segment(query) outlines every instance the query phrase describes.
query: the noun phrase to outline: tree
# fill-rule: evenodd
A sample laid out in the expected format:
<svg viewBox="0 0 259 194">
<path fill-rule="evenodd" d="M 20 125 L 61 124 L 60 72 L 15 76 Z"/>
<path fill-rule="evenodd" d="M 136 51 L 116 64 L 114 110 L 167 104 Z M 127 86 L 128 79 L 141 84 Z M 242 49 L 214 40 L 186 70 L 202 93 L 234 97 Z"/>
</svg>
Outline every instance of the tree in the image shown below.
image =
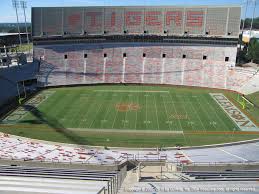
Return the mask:
<svg viewBox="0 0 259 194">
<path fill-rule="evenodd" d="M 259 29 L 259 17 L 255 17 L 257 18 L 254 18 L 253 25 L 253 31 L 255 29 Z M 245 21 L 244 28 L 246 29 L 250 29 L 251 22 L 252 18 L 246 18 Z M 241 30 L 242 28 L 242 27 L 244 20 L 241 20 L 240 27 Z"/>
<path fill-rule="evenodd" d="M 251 59 L 251 62 L 254 62 L 259 63 L 259 40 L 258 40 L 254 38 L 252 38 L 249 43 L 248 48 L 247 56 L 250 61 Z"/>
</svg>

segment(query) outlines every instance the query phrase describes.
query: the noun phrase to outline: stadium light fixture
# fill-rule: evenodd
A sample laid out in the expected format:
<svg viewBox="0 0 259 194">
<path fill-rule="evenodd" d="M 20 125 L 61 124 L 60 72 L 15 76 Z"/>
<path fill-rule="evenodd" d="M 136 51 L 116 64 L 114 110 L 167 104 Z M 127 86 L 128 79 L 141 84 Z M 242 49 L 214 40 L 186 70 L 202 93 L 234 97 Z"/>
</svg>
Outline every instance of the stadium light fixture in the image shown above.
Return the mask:
<svg viewBox="0 0 259 194">
<path fill-rule="evenodd" d="M 20 2 L 21 8 L 23 9 L 25 22 L 25 26 L 27 38 L 27 42 L 29 45 L 29 38 L 27 26 L 27 21 L 25 9 L 27 8 L 27 2 L 23 0 L 21 1 Z"/>
<path fill-rule="evenodd" d="M 17 21 L 17 26 L 19 37 L 20 46 L 22 43 L 21 36 L 19 22 L 18 12 L 19 4 L 17 0 L 12 0 L 12 3 L 14 10 L 15 8 Z"/>
</svg>

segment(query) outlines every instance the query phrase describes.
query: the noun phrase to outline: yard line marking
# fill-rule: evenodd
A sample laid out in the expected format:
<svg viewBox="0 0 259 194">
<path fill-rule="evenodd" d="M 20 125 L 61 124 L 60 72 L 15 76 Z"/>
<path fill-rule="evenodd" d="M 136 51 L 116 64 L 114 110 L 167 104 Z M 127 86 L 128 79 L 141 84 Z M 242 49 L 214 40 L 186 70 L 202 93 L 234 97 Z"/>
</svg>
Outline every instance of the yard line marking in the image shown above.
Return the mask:
<svg viewBox="0 0 259 194">
<path fill-rule="evenodd" d="M 112 103 L 113 102 L 112 99 L 110 99 L 107 105 L 108 107 L 106 110 L 103 120 L 106 120 L 106 118 L 108 114 L 110 111 Z M 103 127 L 103 123 L 101 123 L 101 127 Z M 105 121 L 104 123 L 106 123 Z"/>
<path fill-rule="evenodd" d="M 193 106 L 191 102 L 189 103 L 194 111 L 196 116 L 200 122 L 203 128 L 203 131 L 206 131 L 206 129 L 204 125 L 203 124 L 203 123 L 200 118 L 198 113 L 194 107 Z"/>
<path fill-rule="evenodd" d="M 124 118 L 125 121 L 127 121 L 127 112 L 129 111 L 126 111 Z M 124 124 L 123 128 L 125 128 L 126 123 L 129 123 L 127 122 L 123 122 L 123 126 Z M 129 100 L 130 102 L 130 98 L 131 98 L 129 95 L 127 96 Z"/>
<path fill-rule="evenodd" d="M 76 93 L 72 93 L 74 94 L 67 94 L 66 97 L 67 95 L 69 100 L 66 104 L 66 106 L 63 106 L 62 110 L 67 110 L 67 107 L 66 107 L 68 104 L 68 111 L 62 111 L 58 110 L 57 119 L 62 113 L 62 117 L 67 121 L 68 121 L 68 125 L 73 124 L 73 120 L 75 113 L 75 106 L 74 106 L 76 103 L 75 96 L 77 97 Z"/>
<path fill-rule="evenodd" d="M 94 123 L 99 112 L 103 104 L 104 103 L 99 103 L 99 107 L 90 125 L 88 128 L 91 128 L 92 124 Z"/>
<path fill-rule="evenodd" d="M 160 129 L 158 117 L 158 113 L 157 109 L 156 98 L 154 94 L 155 107 L 157 120 L 158 127 L 158 131 L 160 131 Z"/>
<path fill-rule="evenodd" d="M 179 102 L 181 103 L 177 102 L 179 105 L 180 103 L 183 108 L 186 115 L 188 115 L 188 120 L 190 120 L 189 117 L 188 113 L 185 106 L 186 102 L 187 101 L 181 102 Z M 192 131 L 193 129 L 193 125 L 191 125 Z M 176 95 L 177 100 L 178 98 L 178 96 L 180 95 Z M 172 99 L 172 96 L 171 97 Z M 182 104 L 183 104 L 183 105 L 182 106 Z"/>
<path fill-rule="evenodd" d="M 135 123 L 135 130 L 137 130 L 137 121 L 138 111 L 134 111 L 136 112 Z M 139 95 L 137 93 L 137 104 L 139 104 Z"/>
<path fill-rule="evenodd" d="M 185 132 L 182 133 L 185 143 L 188 144 L 186 137 L 184 133 Z M 170 92 L 170 97 L 173 105 L 175 108 L 173 98 Z M 183 106 L 185 114 L 188 115 L 186 111 L 185 106 Z M 182 132 L 184 130 L 180 122 L 180 125 L 182 129 Z M 193 127 L 191 124 L 192 129 L 193 131 Z M 177 96 L 176 98 L 178 98 Z M 176 108 L 175 109 L 176 111 Z"/>
<path fill-rule="evenodd" d="M 208 105 L 208 107 L 212 110 L 211 112 L 215 114 L 217 118 L 222 122 L 220 123 L 224 123 L 222 124 L 227 128 L 228 128 L 225 123 L 222 119 L 222 117 L 221 119 L 217 113 L 217 109 L 215 112 L 215 108 L 213 108 L 211 104 L 208 102 L 209 107 Z M 206 98 L 202 96 L 205 100 Z M 211 96 L 210 95 L 210 97 L 211 97 Z"/>
<path fill-rule="evenodd" d="M 164 98 L 163 96 L 162 98 L 163 103 L 166 113 L 167 119 L 169 122 L 169 118 L 167 109 L 165 105 Z M 172 131 L 171 124 L 168 124 L 170 129 L 170 131 Z"/>
<path fill-rule="evenodd" d="M 246 159 L 231 153 L 221 148 L 217 148 L 220 150 L 224 152 L 225 153 L 240 159 L 247 162 L 249 160 Z"/>
<path fill-rule="evenodd" d="M 164 91 L 148 90 L 144 91 L 146 90 L 94 90 L 94 92 L 113 92 L 128 93 L 169 93 L 169 91 Z"/>
<path fill-rule="evenodd" d="M 114 129 L 114 125 L 118 114 L 118 109 L 116 109 L 116 113 L 113 121 L 112 129 Z M 122 100 L 122 96 L 120 96 L 120 104 Z"/>
<path fill-rule="evenodd" d="M 145 96 L 145 112 L 146 118 L 144 122 L 146 125 L 146 129 L 147 127 L 147 121 L 146 123 L 147 119 L 147 95 L 143 95 Z"/>
<path fill-rule="evenodd" d="M 200 98 L 197 98 L 197 96 L 195 97 L 199 105 L 200 109 L 204 112 L 206 117 L 207 117 L 210 122 L 210 126 L 211 124 L 211 122 L 213 127 L 213 129 L 214 127 L 216 131 L 216 127 L 215 127 L 216 123 L 213 122 L 213 124 L 211 121 L 212 119 L 210 117 L 210 113 L 207 112 L 206 109 L 205 110 L 200 102 Z"/>
<path fill-rule="evenodd" d="M 73 126 L 75 126 L 75 122 L 76 123 L 78 127 L 78 123 L 76 119 L 75 118 L 79 117 L 78 115 L 80 115 L 80 121 L 81 119 L 82 121 L 82 115 L 80 114 L 82 110 L 83 109 L 81 108 L 85 106 L 80 106 L 82 107 L 78 108 L 77 107 L 76 108 L 77 102 L 74 102 L 75 106 L 72 107 L 76 107 L 75 110 L 73 115 L 72 113 L 71 119 L 70 119 Z M 80 97 L 80 94 L 79 95 Z"/>
<path fill-rule="evenodd" d="M 172 103 L 175 114 L 178 114 L 176 109 L 174 103 L 173 104 Z M 179 119 L 178 120 L 179 125 L 181 128 L 182 131 L 183 129 L 183 128 L 181 123 Z M 170 95 L 170 98 L 173 102 L 173 99 L 171 95 L 172 94 L 168 94 Z"/>
<path fill-rule="evenodd" d="M 93 101 L 93 103 L 91 103 L 86 113 L 85 113 L 85 118 L 87 118 L 87 119 L 85 119 L 83 120 L 83 126 L 84 124 L 87 123 L 88 120 L 88 114 L 89 114 L 89 112 L 92 112 L 90 110 L 93 107 L 93 105 L 95 105 L 96 104 L 96 100 Z M 79 126 L 81 125 L 82 122 L 82 120 L 80 121 Z M 88 103 L 89 103 L 89 100 Z M 91 95 L 92 96 L 92 95 Z M 95 106 L 94 107 L 95 107 Z"/>
</svg>

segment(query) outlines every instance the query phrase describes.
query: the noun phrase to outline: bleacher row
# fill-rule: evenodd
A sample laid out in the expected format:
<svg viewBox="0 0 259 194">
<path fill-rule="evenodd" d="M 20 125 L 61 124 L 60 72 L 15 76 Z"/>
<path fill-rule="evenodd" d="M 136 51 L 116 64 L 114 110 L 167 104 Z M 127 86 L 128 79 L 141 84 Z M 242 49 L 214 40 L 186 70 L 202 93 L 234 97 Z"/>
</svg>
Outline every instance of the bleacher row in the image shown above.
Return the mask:
<svg viewBox="0 0 259 194">
<path fill-rule="evenodd" d="M 59 194 L 70 193 L 103 193 L 112 194 L 117 193 L 117 191 L 120 187 L 125 176 L 125 169 L 118 171 L 87 170 L 85 169 L 61 168 L 32 167 L 24 166 L 18 166 L 14 165 L 10 166 L 4 165 L 0 165 L 0 192 L 7 191 L 13 193 L 20 191 L 26 191 L 26 193 L 35 193 L 42 192 Z M 28 184 L 29 180 L 34 185 Z M 67 184 L 71 187 L 67 187 L 66 183 Z M 11 186 L 14 189 L 10 189 Z"/>
<path fill-rule="evenodd" d="M 145 45 L 144 43 L 140 45 L 121 44 L 117 45 L 115 44 L 83 45 L 58 45 L 49 47 L 47 46 L 35 46 L 34 51 L 34 57 L 42 60 L 39 78 L 45 85 L 59 85 L 80 84 L 103 83 L 141 83 L 164 84 L 181 85 L 196 86 L 228 89 L 237 90 L 253 76 L 254 71 L 245 70 L 235 67 L 236 54 L 237 50 L 235 47 L 177 46 L 163 46 Z"/>
<path fill-rule="evenodd" d="M 232 171 L 189 171 L 183 172 L 184 174 L 189 176 L 190 177 L 193 182 L 193 180 L 200 181 L 257 181 L 259 177 L 259 170 L 236 170 Z"/>
<path fill-rule="evenodd" d="M 91 180 L 108 181 L 117 175 L 117 171 L 102 171 L 98 170 L 92 171 L 94 170 L 74 169 L 50 168 L 38 167 L 13 166 L 0 166 L 0 175 L 3 176 L 15 176 L 19 175 L 31 177 L 53 178 L 58 178 L 60 177 L 64 179 L 74 179 L 87 180 Z"/>
<path fill-rule="evenodd" d="M 213 164 L 218 163 L 244 163 L 244 161 L 251 162 L 258 161 L 258 154 L 255 153 L 258 151 L 258 143 L 252 143 L 244 145 L 236 145 L 224 147 L 224 152 L 220 149 L 216 148 L 182 150 L 173 150 L 161 151 L 154 149 L 132 150 L 124 149 L 104 149 L 101 147 L 94 148 L 90 147 L 84 147 L 73 145 L 68 145 L 56 143 L 45 142 L 14 136 L 7 134 L 0 133 L 0 160 L 33 162 L 79 164 L 90 164 L 107 166 L 114 165 L 120 165 L 127 161 L 167 161 L 172 163 L 187 164 L 204 163 L 204 164 L 212 162 Z M 225 152 L 229 152 L 231 154 L 226 154 Z"/>
<path fill-rule="evenodd" d="M 114 165 L 121 164 L 129 160 L 143 160 L 148 161 L 166 160 L 166 155 L 162 153 L 154 151 L 145 151 L 136 153 L 135 151 L 127 151 L 106 150 L 99 148 L 85 148 L 81 147 L 67 146 L 60 144 L 55 144 L 43 143 L 36 141 L 31 140 L 18 137 L 11 136 L 7 134 L 0 134 L 0 160 L 31 161 L 53 163 L 63 163 L 86 164 L 109 165 Z"/>
</svg>

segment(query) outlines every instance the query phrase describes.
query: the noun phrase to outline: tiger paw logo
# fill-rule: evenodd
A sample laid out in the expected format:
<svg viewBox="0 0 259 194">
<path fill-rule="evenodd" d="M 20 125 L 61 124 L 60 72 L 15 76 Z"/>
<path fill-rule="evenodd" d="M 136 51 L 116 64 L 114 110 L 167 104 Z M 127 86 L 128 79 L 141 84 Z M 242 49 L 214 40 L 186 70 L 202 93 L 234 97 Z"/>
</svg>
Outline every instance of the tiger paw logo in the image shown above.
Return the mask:
<svg viewBox="0 0 259 194">
<path fill-rule="evenodd" d="M 136 111 L 138 111 L 140 108 L 139 104 L 133 103 L 119 103 L 115 105 L 116 110 L 120 112 Z"/>
</svg>

